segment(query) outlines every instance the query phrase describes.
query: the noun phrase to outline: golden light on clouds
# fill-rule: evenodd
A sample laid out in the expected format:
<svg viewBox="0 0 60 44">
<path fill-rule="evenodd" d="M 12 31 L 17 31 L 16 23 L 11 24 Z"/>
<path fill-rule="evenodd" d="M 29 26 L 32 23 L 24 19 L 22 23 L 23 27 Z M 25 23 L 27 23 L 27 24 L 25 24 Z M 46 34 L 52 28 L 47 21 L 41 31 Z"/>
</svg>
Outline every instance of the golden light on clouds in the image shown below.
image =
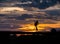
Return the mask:
<svg viewBox="0 0 60 44">
<path fill-rule="evenodd" d="M 49 31 L 49 29 L 54 28 L 60 28 L 60 24 L 39 24 L 38 27 L 38 32 L 41 31 Z M 24 32 L 36 32 L 35 26 L 32 24 L 24 24 L 26 25 L 22 25 L 22 28 L 18 28 L 18 29 L 23 31 Z"/>
<path fill-rule="evenodd" d="M 15 10 L 20 11 L 26 11 L 22 8 L 18 7 L 2 7 L 0 11 L 3 11 L 1 12 L 6 11 L 11 11 Z"/>
<path fill-rule="evenodd" d="M 27 10 L 23 9 L 25 8 L 17 7 L 0 7 L 0 14 L 9 14 L 7 15 L 11 14 L 9 15 L 15 14 L 17 15 L 20 14 L 18 15 L 23 14 L 27 13 Z"/>
<path fill-rule="evenodd" d="M 45 12 L 43 12 L 39 11 L 41 12 L 35 11 L 29 11 L 23 8 L 19 7 L 0 7 L 0 14 L 11 14 L 11 12 L 14 13 L 14 12 L 18 14 L 18 13 L 21 14 L 35 14 L 33 15 L 42 14 L 43 15 L 47 13 Z"/>
<path fill-rule="evenodd" d="M 45 10 L 49 10 L 60 9 L 60 4 L 56 4 L 56 5 L 45 9 Z"/>
</svg>

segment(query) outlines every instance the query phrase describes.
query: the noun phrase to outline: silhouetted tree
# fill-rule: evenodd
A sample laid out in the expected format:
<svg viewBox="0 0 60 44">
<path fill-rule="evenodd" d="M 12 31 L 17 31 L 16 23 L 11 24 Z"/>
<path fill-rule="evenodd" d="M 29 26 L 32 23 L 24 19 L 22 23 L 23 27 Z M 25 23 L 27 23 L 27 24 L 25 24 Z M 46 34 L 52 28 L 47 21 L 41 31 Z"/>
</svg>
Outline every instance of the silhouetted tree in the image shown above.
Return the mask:
<svg viewBox="0 0 60 44">
<path fill-rule="evenodd" d="M 37 24 L 38 26 L 38 21 L 36 21 L 34 25 L 35 25 L 36 29 L 36 31 L 38 31 Z"/>
<path fill-rule="evenodd" d="M 57 29 L 53 28 L 52 27 L 51 32 L 56 32 L 56 30 Z"/>
</svg>

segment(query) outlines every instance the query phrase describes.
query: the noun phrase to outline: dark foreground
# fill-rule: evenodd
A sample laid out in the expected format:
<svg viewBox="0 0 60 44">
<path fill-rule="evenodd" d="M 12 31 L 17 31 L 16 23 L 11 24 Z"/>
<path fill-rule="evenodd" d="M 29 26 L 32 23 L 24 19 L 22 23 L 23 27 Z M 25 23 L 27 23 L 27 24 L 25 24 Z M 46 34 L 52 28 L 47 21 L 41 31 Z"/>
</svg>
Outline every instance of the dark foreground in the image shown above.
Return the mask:
<svg viewBox="0 0 60 44">
<path fill-rule="evenodd" d="M 58 41 L 59 40 L 60 42 L 60 32 L 33 32 L 35 33 L 31 32 L 0 32 L 0 42 L 3 41 L 7 41 L 5 43 L 9 42 L 10 44 L 15 43 L 19 43 L 23 42 L 21 43 L 25 42 L 29 42 L 33 41 L 37 42 L 37 41 L 41 43 L 45 43 L 43 41 L 49 42 Z M 28 35 L 16 36 L 16 34 L 31 34 L 33 35 Z M 12 34 L 14 35 L 11 35 Z"/>
</svg>

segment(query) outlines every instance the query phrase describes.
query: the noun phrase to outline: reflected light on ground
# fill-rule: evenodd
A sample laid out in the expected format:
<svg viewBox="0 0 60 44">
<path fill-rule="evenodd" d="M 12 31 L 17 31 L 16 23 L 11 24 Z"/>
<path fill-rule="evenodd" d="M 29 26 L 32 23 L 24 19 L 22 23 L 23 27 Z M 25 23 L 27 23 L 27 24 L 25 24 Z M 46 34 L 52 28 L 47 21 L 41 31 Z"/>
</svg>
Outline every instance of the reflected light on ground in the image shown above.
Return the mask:
<svg viewBox="0 0 60 44">
<path fill-rule="evenodd" d="M 16 34 L 17 37 L 24 36 L 31 36 L 33 34 Z"/>
</svg>

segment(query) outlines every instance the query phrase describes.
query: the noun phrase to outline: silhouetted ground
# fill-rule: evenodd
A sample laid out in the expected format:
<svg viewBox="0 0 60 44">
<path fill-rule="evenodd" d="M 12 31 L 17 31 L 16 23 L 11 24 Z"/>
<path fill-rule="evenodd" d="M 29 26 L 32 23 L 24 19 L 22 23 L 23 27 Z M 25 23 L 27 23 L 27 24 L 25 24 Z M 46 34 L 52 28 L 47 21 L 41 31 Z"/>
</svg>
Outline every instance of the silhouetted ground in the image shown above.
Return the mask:
<svg viewBox="0 0 60 44">
<path fill-rule="evenodd" d="M 23 43 L 23 42 L 39 41 L 40 43 L 45 43 L 43 41 L 46 41 L 46 42 L 53 42 L 53 41 L 56 41 L 59 40 L 60 41 L 60 32 L 35 32 L 34 34 L 33 32 L 30 32 L 30 34 L 32 34 L 33 35 L 19 36 L 19 37 L 16 36 L 16 34 L 22 33 L 21 34 L 24 34 L 24 33 L 26 34 L 26 33 L 29 34 L 29 32 L 0 32 L 0 41 L 6 41 L 5 43 L 7 43 L 8 42 L 12 44 L 12 43 L 21 43 L 22 42 Z M 12 36 L 11 34 L 13 34 Z M 7 41 L 6 40 L 7 40 Z"/>
</svg>

